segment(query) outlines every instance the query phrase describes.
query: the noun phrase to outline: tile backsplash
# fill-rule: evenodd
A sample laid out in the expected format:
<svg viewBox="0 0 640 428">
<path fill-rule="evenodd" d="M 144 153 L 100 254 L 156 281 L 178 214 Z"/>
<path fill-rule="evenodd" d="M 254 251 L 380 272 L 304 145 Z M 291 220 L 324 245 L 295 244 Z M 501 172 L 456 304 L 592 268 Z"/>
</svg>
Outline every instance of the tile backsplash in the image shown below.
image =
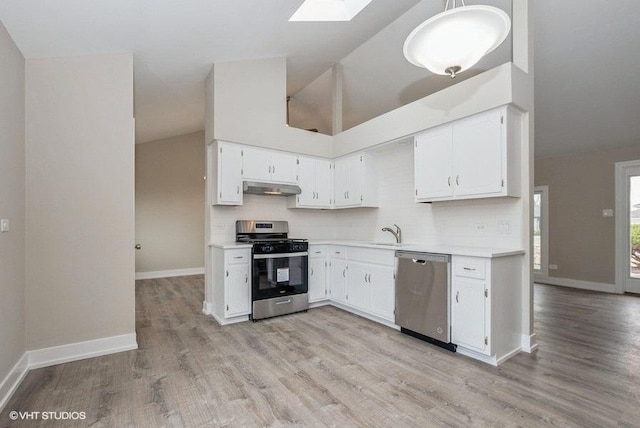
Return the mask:
<svg viewBox="0 0 640 428">
<path fill-rule="evenodd" d="M 414 202 L 413 153 L 412 145 L 407 143 L 397 143 L 375 150 L 374 154 L 378 159 L 378 170 L 379 208 L 361 208 L 338 210 L 328 210 L 288 209 L 286 198 L 280 197 L 245 195 L 243 206 L 236 207 L 212 206 L 211 235 L 213 241 L 220 242 L 233 241 L 235 237 L 235 219 L 289 220 L 290 236 L 312 239 L 336 239 L 393 242 L 394 238 L 390 233 L 380 231 L 383 227 L 398 224 L 402 229 L 404 243 L 426 243 L 486 247 L 522 248 L 523 244 L 521 233 L 522 220 L 520 215 L 522 202 L 520 198 L 484 199 L 423 204 Z"/>
</svg>

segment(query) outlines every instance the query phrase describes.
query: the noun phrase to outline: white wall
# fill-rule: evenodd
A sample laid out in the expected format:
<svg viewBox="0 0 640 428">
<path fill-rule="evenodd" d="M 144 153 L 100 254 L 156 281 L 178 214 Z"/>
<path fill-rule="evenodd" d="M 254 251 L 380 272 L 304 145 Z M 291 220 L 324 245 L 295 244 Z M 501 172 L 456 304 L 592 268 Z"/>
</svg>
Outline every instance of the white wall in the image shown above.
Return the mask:
<svg viewBox="0 0 640 428">
<path fill-rule="evenodd" d="M 330 156 L 332 148 L 332 140 L 330 136 L 286 126 L 286 58 L 274 58 L 257 60 L 217 63 L 213 66 L 206 83 L 206 107 L 207 111 L 206 130 L 207 143 L 214 139 L 240 143 L 320 156 Z"/>
<path fill-rule="evenodd" d="M 142 246 L 141 250 L 136 251 L 136 273 L 199 268 L 204 268 L 203 245 L 204 241 L 205 153 L 204 132 L 198 132 L 136 145 L 135 173 L 136 181 L 136 242 Z"/>
<path fill-rule="evenodd" d="M 133 59 L 131 54 L 26 60 L 26 261 L 27 349 L 34 349 L 134 333 L 134 141 L 133 112 Z"/>
<path fill-rule="evenodd" d="M 24 78 L 25 60 L 0 22 L 0 213 L 0 217 L 10 221 L 10 232 L 0 233 L 0 409 L 5 394 L 15 379 L 6 378 L 25 351 L 25 224 L 25 150 L 24 146 L 25 104 L 25 83 Z"/>
</svg>

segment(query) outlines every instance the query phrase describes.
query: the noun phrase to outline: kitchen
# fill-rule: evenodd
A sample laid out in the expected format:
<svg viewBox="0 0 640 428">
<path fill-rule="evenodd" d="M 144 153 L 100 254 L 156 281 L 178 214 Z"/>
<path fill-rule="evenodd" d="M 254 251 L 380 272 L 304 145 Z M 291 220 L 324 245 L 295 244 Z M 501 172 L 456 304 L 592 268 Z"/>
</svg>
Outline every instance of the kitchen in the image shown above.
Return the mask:
<svg viewBox="0 0 640 428">
<path fill-rule="evenodd" d="M 396 141 L 398 136 L 404 137 L 420 131 L 483 111 L 515 102 L 523 107 L 527 104 L 521 99 L 515 101 L 509 81 L 515 77 L 523 78 L 525 74 L 509 64 L 462 83 L 457 90 L 436 94 L 425 103 L 410 105 L 403 110 L 410 116 L 416 107 L 421 111 L 420 118 L 403 120 L 390 136 L 387 131 L 377 132 L 372 139 L 368 126 L 379 126 L 383 118 L 335 137 L 335 142 L 330 138 L 285 127 L 283 102 L 286 78 L 286 63 L 284 59 L 279 59 L 244 63 L 215 64 L 214 69 L 224 75 L 225 70 L 232 76 L 236 67 L 248 67 L 244 74 L 251 83 L 258 86 L 246 91 L 233 91 L 234 87 L 247 85 L 247 81 L 229 80 L 220 83 L 229 93 L 217 89 L 213 112 L 221 116 L 213 120 L 213 128 L 206 126 L 206 135 L 213 131 L 213 138 L 206 137 L 207 141 L 218 140 L 264 148 L 284 150 L 295 153 L 302 147 L 302 154 L 332 158 L 370 148 L 385 161 L 385 172 L 379 176 L 379 202 L 392 201 L 398 188 L 409 188 L 408 199 L 398 199 L 399 206 L 407 206 L 407 211 L 398 216 L 393 205 L 383 202 L 379 208 L 358 208 L 341 211 L 299 212 L 287 208 L 283 199 L 274 198 L 267 200 L 262 196 L 248 197 L 242 208 L 242 218 L 262 218 L 257 215 L 250 215 L 252 210 L 263 214 L 265 206 L 274 208 L 270 215 L 290 221 L 292 236 L 301 233 L 308 239 L 326 239 L 328 231 L 332 238 L 379 241 L 384 240 L 381 229 L 394 223 L 402 225 L 406 243 L 416 239 L 452 245 L 467 243 L 469 227 L 468 215 L 464 214 L 465 206 L 474 205 L 473 224 L 479 223 L 472 237 L 473 245 L 494 244 L 496 240 L 502 240 L 507 248 L 526 248 L 520 240 L 529 239 L 517 232 L 528 221 L 525 213 L 528 202 L 526 198 L 496 202 L 456 202 L 436 204 L 418 204 L 412 201 L 413 184 L 409 173 L 413 147 L 409 141 Z M 81 310 L 106 311 L 118 319 L 113 332 L 107 328 L 112 323 L 103 323 L 101 331 L 114 336 L 127 336 L 125 343 L 110 344 L 104 348 L 123 350 L 131 345 L 130 338 L 132 323 L 132 293 L 124 287 L 99 286 L 104 300 L 94 307 L 73 307 L 74 297 L 68 298 L 67 302 L 72 309 L 67 313 L 71 323 L 63 319 L 59 324 L 61 329 L 69 323 L 74 331 L 61 337 L 55 334 L 30 335 L 29 349 L 46 349 L 64 344 L 64 340 L 89 340 L 93 337 L 82 330 L 92 326 L 91 322 L 102 317 L 86 316 Z M 39 82 L 42 86 L 27 88 L 33 100 L 38 93 L 38 105 L 29 102 L 28 118 L 55 113 L 59 95 L 47 92 L 46 80 L 65 67 L 65 62 L 40 60 L 28 62 L 30 83 Z M 29 153 L 27 166 L 33 171 L 40 155 L 48 162 L 55 163 L 56 159 L 49 156 L 64 156 L 64 151 L 58 154 L 44 150 L 46 143 L 38 123 L 28 119 L 31 149 Z M 211 206 L 212 216 L 205 216 L 213 234 L 233 236 L 232 228 L 237 217 L 238 208 Z M 109 67 L 103 67 L 111 58 L 93 58 L 89 65 L 80 60 L 74 65 L 78 68 L 86 67 L 87 74 L 98 82 L 109 81 Z M 34 199 L 29 199 L 32 215 L 37 214 L 39 230 L 44 234 L 50 221 L 46 221 L 47 207 L 61 202 L 47 199 L 51 205 L 39 206 Z M 31 273 L 30 283 L 38 283 L 46 277 L 52 285 L 49 292 L 55 293 L 57 283 L 64 283 L 64 274 L 52 268 L 56 275 L 45 275 L 46 270 Z M 96 138 L 94 145 L 98 147 L 101 142 L 112 148 L 117 147 L 123 150 L 110 153 L 111 157 L 104 157 L 105 168 L 119 156 L 125 157 L 126 147 Z M 496 214 L 506 216 L 501 220 L 509 223 L 513 233 L 504 233 L 494 237 L 493 220 Z M 130 107 L 117 116 L 118 123 L 124 125 L 117 131 L 131 136 Z M 125 54 L 117 59 L 119 77 L 131 71 L 132 61 Z M 266 119 L 245 110 L 247 105 L 257 105 L 257 110 L 275 114 L 277 120 Z M 480 100 L 471 95 L 476 92 L 477 87 L 487 87 L 496 98 Z M 68 248 L 73 255 L 79 251 L 85 255 L 91 254 L 90 250 L 95 251 L 95 245 L 88 247 Z M 104 136 L 109 134 L 106 129 L 90 124 L 85 121 L 77 126 L 86 126 Z M 449 109 L 445 112 L 425 104 L 448 105 L 457 102 L 460 107 Z M 69 141 L 69 151 L 78 138 L 64 133 L 56 139 Z M 531 319 L 528 311 L 530 302 L 526 295 L 522 306 L 526 308 L 522 318 Z M 29 198 L 45 198 L 47 188 L 43 187 L 39 193 L 31 193 Z M 29 298 L 31 302 L 47 301 L 48 295 L 37 295 Z M 123 266 L 123 273 L 131 263 L 120 256 L 115 259 Z M 42 323 L 52 316 L 48 311 L 42 311 L 43 318 L 32 318 Z M 115 237 L 129 234 L 120 229 L 108 233 Z M 78 111 L 78 102 L 74 99 L 67 111 Z M 116 222 L 112 220 L 105 224 L 131 226 L 128 221 Z M 65 221 L 65 227 L 72 229 L 74 225 L 72 217 Z M 123 183 L 117 182 L 112 191 L 127 188 Z M 121 104 L 132 101 L 124 90 Z M 35 183 L 45 185 L 48 177 L 42 176 Z M 37 265 L 40 259 L 30 258 L 29 266 Z M 125 170 L 132 165 L 123 165 L 122 178 L 128 176 Z M 389 141 L 394 141 L 395 148 L 381 145 Z M 104 97 L 109 90 L 108 85 L 98 95 Z M 58 259 L 47 260 L 45 266 L 56 263 Z M 30 311 L 38 312 L 38 306 L 30 305 Z M 64 218 L 64 211 L 60 211 L 55 219 Z M 116 299 L 124 300 L 124 304 L 115 306 Z M 69 88 L 78 83 L 65 80 Z M 234 116 L 233 121 L 227 122 L 225 115 Z M 41 355 L 43 364 L 52 362 Z M 96 180 L 93 184 L 102 188 L 102 182 Z M 530 284 L 522 282 L 524 290 L 528 290 Z M 96 150 L 95 146 L 86 146 L 87 151 Z M 55 236 L 47 239 L 47 244 L 56 240 Z M 87 323 L 78 323 L 76 319 L 87 319 Z M 129 78 L 125 80 L 130 88 L 133 82 Z M 69 355 L 59 356 L 56 361 L 61 361 Z M 403 174 L 390 174 L 395 170 L 401 170 Z M 35 190 L 34 182 L 29 182 L 30 189 Z M 99 249 L 101 254 L 111 245 Z M 108 303 L 114 300 L 114 308 L 110 308 Z M 72 91 L 71 95 L 78 97 L 82 95 Z M 73 293 L 64 292 L 64 296 L 73 296 Z M 134 244 L 128 238 L 124 244 Z M 123 192 L 124 196 L 131 196 L 130 192 Z M 471 105 L 467 105 L 463 100 L 470 100 Z M 224 215 L 233 221 L 224 221 Z M 386 163 L 395 159 L 397 164 Z M 482 224 L 488 225 L 483 233 Z M 253 127 L 247 127 L 245 123 L 252 123 Z M 327 228 L 327 222 L 335 227 Z M 372 228 L 364 228 L 367 222 Z M 108 292 L 119 295 L 111 297 Z M 92 178 L 92 174 L 87 174 L 87 179 Z M 37 331 L 32 324 L 31 331 Z M 93 208 L 88 203 L 86 209 Z M 434 215 L 440 212 L 445 216 Z M 128 206 L 124 200 L 122 206 Z M 101 270 L 94 270 L 94 275 Z"/>
</svg>

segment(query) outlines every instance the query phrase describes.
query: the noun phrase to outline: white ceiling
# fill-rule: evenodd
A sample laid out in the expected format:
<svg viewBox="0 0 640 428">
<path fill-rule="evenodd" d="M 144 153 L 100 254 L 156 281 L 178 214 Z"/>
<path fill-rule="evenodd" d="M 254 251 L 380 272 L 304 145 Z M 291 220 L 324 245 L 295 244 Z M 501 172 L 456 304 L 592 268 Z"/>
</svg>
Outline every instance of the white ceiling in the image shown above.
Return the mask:
<svg viewBox="0 0 640 428">
<path fill-rule="evenodd" d="M 288 94 L 295 94 L 336 62 L 345 58 L 345 125 L 350 126 L 451 84 L 447 77 L 440 79 L 405 62 L 397 46 L 418 23 L 441 10 L 443 0 L 375 0 L 351 22 L 325 23 L 288 23 L 288 19 L 303 1 L 295 0 L 1 0 L 0 19 L 26 58 L 134 52 L 136 133 L 138 143 L 201 130 L 204 125 L 204 79 L 213 63 L 254 58 L 288 57 Z M 593 0 L 534 0 L 535 40 L 536 158 L 617 146 L 628 146 L 640 143 L 640 72 L 640 56 L 635 49 L 640 45 L 640 11 L 635 0 L 608 2 Z M 511 47 L 508 43 L 484 59 L 475 69 L 459 76 L 460 80 L 509 60 Z M 510 0 L 468 0 L 466 4 L 494 4 L 509 11 Z M 385 65 L 360 70 L 366 62 Z"/>
</svg>

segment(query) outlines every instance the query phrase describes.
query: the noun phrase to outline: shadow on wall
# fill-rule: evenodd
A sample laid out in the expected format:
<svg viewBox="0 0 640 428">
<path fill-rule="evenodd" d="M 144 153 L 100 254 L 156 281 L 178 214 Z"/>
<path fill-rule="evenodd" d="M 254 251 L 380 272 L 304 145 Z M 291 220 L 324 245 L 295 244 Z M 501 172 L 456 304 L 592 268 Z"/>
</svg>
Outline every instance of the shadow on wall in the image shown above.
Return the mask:
<svg viewBox="0 0 640 428">
<path fill-rule="evenodd" d="M 413 82 L 400 91 L 398 95 L 397 102 L 401 105 L 405 105 L 413 102 L 446 88 L 487 71 L 483 69 L 470 69 L 459 75 L 458 74 L 454 80 L 448 76 L 436 75 L 426 71 L 425 72 L 429 74 L 424 78 Z"/>
</svg>

